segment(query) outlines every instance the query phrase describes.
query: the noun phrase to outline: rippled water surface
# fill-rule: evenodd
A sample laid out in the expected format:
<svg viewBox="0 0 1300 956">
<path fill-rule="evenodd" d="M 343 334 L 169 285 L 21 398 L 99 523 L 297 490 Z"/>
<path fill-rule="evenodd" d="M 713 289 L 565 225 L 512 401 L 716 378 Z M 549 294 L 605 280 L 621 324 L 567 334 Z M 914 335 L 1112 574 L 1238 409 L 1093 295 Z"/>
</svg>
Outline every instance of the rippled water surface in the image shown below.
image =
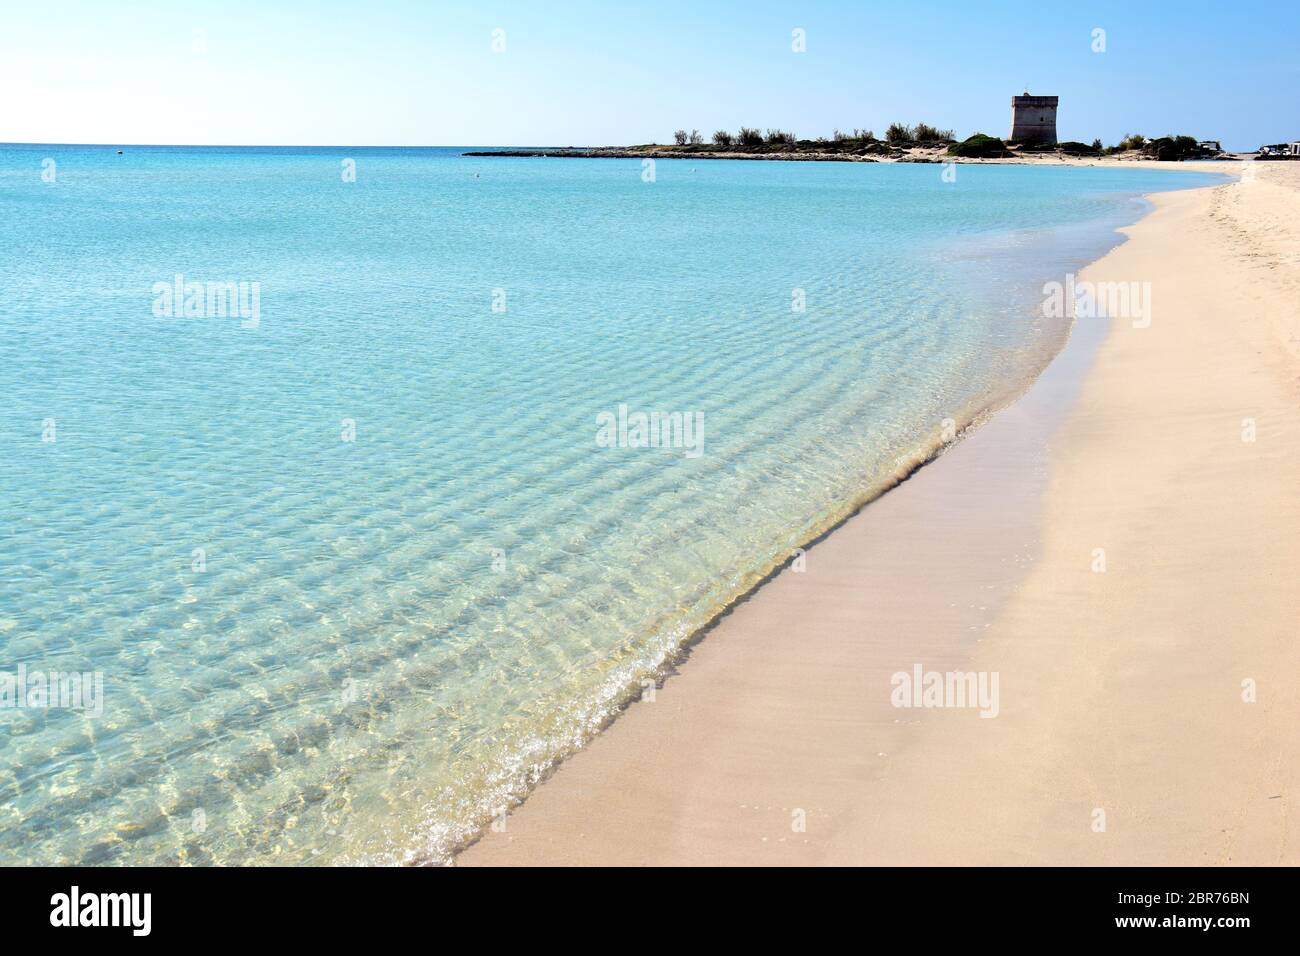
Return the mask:
<svg viewBox="0 0 1300 956">
<path fill-rule="evenodd" d="M 1137 193 L 1210 182 L 1204 173 L 962 166 L 952 184 L 934 166 L 660 161 L 650 184 L 636 161 L 462 158 L 453 150 L 221 150 L 0 147 L 0 666 L 6 676 L 60 671 L 102 674 L 102 713 L 36 706 L 12 692 L 0 714 L 0 863 L 435 861 L 598 728 L 710 615 L 938 440 L 945 418 L 960 424 L 1022 387 L 1058 347 L 1064 330 L 1036 317 L 1040 288 L 1117 241 L 1113 228 L 1138 216 Z M 599 446 L 596 418 L 620 407 L 703 414 L 701 451 Z M 159 317 L 156 286 L 184 280 L 258 283 L 257 327 L 238 316 Z"/>
</svg>

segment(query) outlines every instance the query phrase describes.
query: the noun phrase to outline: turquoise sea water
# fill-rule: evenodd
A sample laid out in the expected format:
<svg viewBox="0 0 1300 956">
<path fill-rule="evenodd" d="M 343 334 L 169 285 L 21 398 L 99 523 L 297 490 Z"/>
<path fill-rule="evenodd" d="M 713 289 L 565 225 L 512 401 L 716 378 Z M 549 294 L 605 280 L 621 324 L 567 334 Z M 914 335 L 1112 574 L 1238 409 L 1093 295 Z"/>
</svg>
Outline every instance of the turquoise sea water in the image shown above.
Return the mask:
<svg viewBox="0 0 1300 956">
<path fill-rule="evenodd" d="M 24 705 L 0 708 L 0 863 L 302 863 L 438 861 L 597 729 L 718 609 L 938 443 L 945 418 L 960 426 L 1021 389 L 1053 354 L 1066 330 L 1039 318 L 1040 290 L 1119 240 L 1113 229 L 1140 216 L 1139 193 L 1213 182 L 1206 173 L 965 166 L 946 184 L 937 166 L 661 161 L 647 183 L 637 161 L 462 158 L 457 150 L 0 147 L 0 651 L 0 672 L 97 672 L 103 679 L 102 713 Z M 596 420 L 622 406 L 703 416 L 698 456 L 683 448 L 601 447 Z M 257 283 L 258 319 L 157 308 L 178 274 L 188 281 Z"/>
</svg>

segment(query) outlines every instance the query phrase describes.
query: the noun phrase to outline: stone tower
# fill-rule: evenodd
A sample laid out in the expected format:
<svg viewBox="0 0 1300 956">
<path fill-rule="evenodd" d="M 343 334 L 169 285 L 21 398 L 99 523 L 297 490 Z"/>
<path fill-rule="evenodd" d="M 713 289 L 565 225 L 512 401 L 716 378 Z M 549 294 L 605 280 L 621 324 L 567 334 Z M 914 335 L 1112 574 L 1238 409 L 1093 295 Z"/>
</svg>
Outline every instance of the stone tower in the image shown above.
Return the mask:
<svg viewBox="0 0 1300 956">
<path fill-rule="evenodd" d="M 1056 122 L 1059 96 L 1037 96 L 1026 94 L 1012 97 L 1012 120 L 1009 141 L 1027 144 L 1044 144 L 1053 145 L 1057 143 Z"/>
</svg>

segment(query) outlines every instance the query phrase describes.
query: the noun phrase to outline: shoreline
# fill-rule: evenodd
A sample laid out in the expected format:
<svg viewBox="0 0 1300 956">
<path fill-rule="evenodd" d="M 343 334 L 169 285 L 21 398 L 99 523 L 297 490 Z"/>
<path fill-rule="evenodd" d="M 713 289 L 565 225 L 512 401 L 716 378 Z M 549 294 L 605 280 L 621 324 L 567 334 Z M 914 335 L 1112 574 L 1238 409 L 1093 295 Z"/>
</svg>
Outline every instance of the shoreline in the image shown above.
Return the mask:
<svg viewBox="0 0 1300 956">
<path fill-rule="evenodd" d="M 508 819 L 505 833 L 489 833 L 455 858 L 457 863 L 744 863 L 879 862 L 879 855 L 855 856 L 845 845 L 878 847 L 881 827 L 895 833 L 902 818 L 914 819 L 918 796 L 897 784 L 900 753 L 924 769 L 927 750 L 938 751 L 961 733 L 967 752 L 979 753 L 980 725 L 1003 727 L 1022 718 L 1009 697 L 1004 721 L 970 721 L 956 712 L 899 711 L 888 704 L 888 675 L 917 663 L 936 670 L 979 658 L 984 640 L 997 643 L 1048 559 L 1037 552 L 1052 542 L 1052 521 L 1039 522 L 1036 510 L 1052 515 L 1059 454 L 1047 452 L 1057 426 L 1077 432 L 1080 400 L 1092 381 L 1090 349 L 1106 358 L 1116 336 L 1100 341 L 1100 323 L 1079 319 L 1061 352 L 1027 392 L 941 456 L 950 463 L 917 471 L 903 484 L 839 524 L 808 549 L 808 573 L 781 571 L 731 608 L 686 653 L 692 664 L 672 672 L 652 700 L 633 703 L 587 747 L 565 760 Z M 1241 187 L 1237 185 L 1155 195 L 1156 211 L 1124 232 L 1145 237 L 1169 208 L 1192 204 L 1170 198 Z M 899 839 L 895 862 L 923 862 L 932 846 Z M 1132 252 L 1124 242 L 1084 272 L 1090 275 Z M 806 813 L 806 831 L 792 831 L 789 814 Z M 1002 802 L 1001 815 L 1013 818 L 1014 799 Z M 1208 170 L 1201 164 L 1158 164 Z M 975 854 L 967 862 L 991 862 Z"/>
</svg>

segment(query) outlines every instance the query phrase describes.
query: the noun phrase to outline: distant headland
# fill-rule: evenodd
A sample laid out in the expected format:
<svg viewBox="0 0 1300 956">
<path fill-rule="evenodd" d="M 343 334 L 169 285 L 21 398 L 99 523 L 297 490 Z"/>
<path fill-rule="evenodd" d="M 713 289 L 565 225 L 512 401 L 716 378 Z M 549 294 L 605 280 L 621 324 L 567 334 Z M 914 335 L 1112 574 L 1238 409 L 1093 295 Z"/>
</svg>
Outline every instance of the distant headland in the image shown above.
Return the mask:
<svg viewBox="0 0 1300 956">
<path fill-rule="evenodd" d="M 630 146 L 483 150 L 467 152 L 466 156 L 655 159 L 718 159 L 855 162 L 1041 161 L 1057 159 L 1074 161 L 1104 158 L 1175 161 L 1235 157 L 1222 151 L 1218 141 L 1177 134 L 1151 138 L 1135 133 L 1108 147 L 1098 138 L 1089 143 L 1072 141 L 1058 142 L 1056 125 L 1060 97 L 1031 95 L 1012 96 L 1010 132 L 1005 140 L 979 132 L 959 142 L 952 131 L 923 122 L 911 125 L 895 121 L 880 138 L 870 129 L 835 130 L 830 137 L 799 139 L 794 133 L 778 128 L 741 127 L 735 134 L 727 130 L 714 131 L 708 142 L 698 129 L 675 131 L 672 144 L 654 143 Z"/>
<path fill-rule="evenodd" d="M 1005 161 L 1083 160 L 1090 159 L 1149 160 L 1232 159 L 1214 143 L 1185 136 L 1146 137 L 1136 133 L 1109 147 L 1096 139 L 1090 144 L 1079 142 L 1016 142 L 978 133 L 958 142 L 950 130 L 941 130 L 924 123 L 910 126 L 896 122 L 880 139 L 871 130 L 836 131 L 831 138 L 799 139 L 787 131 L 742 128 L 738 135 L 719 130 L 707 144 L 697 131 L 677 131 L 674 144 L 646 144 L 627 146 L 480 150 L 465 152 L 466 156 L 639 159 L 756 160 L 830 162 L 876 162 L 931 163 L 968 160 Z"/>
</svg>

